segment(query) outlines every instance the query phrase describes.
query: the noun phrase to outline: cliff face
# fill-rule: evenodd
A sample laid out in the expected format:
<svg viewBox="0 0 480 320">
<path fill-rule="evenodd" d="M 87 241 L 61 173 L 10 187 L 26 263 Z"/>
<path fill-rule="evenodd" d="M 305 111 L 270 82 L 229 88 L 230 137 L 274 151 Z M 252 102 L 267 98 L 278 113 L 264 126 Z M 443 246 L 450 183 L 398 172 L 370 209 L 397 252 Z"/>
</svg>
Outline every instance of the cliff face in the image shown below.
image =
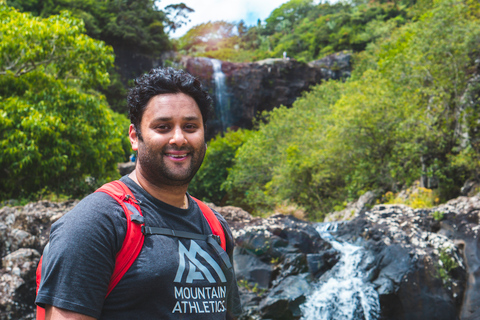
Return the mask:
<svg viewBox="0 0 480 320">
<path fill-rule="evenodd" d="M 226 101 L 223 106 L 215 105 L 216 117 L 211 123 L 208 133 L 209 138 L 221 131 L 223 121 L 223 128 L 250 128 L 252 124 L 252 119 L 262 111 L 269 110 L 282 105 L 291 107 L 294 101 L 312 86 L 331 79 L 345 79 L 350 75 L 351 67 L 351 55 L 344 53 L 338 53 L 308 64 L 289 59 L 269 59 L 252 63 L 241 63 L 221 62 L 221 70 L 225 76 L 226 90 L 225 88 Z M 211 60 L 207 58 L 184 58 L 181 62 L 188 72 L 202 80 L 207 89 L 213 97 L 217 94 L 215 84 L 214 71 Z M 221 120 L 220 113 L 226 114 Z"/>
</svg>

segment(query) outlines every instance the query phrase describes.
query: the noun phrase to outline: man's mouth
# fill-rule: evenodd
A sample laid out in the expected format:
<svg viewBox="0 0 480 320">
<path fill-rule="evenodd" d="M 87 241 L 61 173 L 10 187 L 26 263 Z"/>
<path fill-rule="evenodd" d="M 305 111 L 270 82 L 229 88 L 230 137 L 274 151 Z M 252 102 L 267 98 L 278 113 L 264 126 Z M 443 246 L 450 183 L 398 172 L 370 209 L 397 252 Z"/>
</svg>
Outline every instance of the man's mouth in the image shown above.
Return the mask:
<svg viewBox="0 0 480 320">
<path fill-rule="evenodd" d="M 165 155 L 170 159 L 174 161 L 182 161 L 186 159 L 189 155 L 189 152 L 185 151 L 181 150 L 183 151 L 169 151 L 165 152 Z"/>
<path fill-rule="evenodd" d="M 167 156 L 175 158 L 183 158 L 187 156 L 186 152 L 185 154 L 173 154 L 167 153 Z"/>
</svg>

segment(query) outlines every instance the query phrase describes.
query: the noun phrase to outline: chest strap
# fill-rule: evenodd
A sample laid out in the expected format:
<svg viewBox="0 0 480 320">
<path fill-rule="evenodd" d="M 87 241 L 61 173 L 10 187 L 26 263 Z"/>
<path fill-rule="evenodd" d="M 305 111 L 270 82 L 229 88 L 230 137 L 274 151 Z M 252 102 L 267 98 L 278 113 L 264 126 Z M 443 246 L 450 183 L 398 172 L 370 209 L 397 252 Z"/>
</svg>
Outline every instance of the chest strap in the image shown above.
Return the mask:
<svg viewBox="0 0 480 320">
<path fill-rule="evenodd" d="M 217 254 L 221 258 L 223 263 L 229 271 L 232 267 L 228 254 L 226 252 L 220 245 L 221 240 L 219 236 L 212 234 L 209 235 L 193 233 L 184 231 L 178 231 L 166 228 L 142 226 L 142 232 L 145 236 L 150 235 L 161 235 L 182 238 L 205 241 L 214 249 Z"/>
</svg>

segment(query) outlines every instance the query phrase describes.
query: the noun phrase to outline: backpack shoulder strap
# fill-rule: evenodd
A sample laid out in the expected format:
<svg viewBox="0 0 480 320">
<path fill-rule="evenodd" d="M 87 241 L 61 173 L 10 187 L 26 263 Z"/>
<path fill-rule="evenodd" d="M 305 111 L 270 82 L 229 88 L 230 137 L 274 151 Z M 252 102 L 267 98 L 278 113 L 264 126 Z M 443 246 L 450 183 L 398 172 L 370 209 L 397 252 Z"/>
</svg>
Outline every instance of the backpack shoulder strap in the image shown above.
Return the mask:
<svg viewBox="0 0 480 320">
<path fill-rule="evenodd" d="M 109 195 L 117 201 L 122 207 L 127 219 L 127 232 L 121 248 L 116 257 L 115 266 L 106 295 L 106 298 L 131 266 L 141 251 L 144 241 L 144 236 L 142 232 L 142 226 L 144 225 L 144 221 L 139 204 L 130 190 L 123 182 L 117 180 L 106 184 L 95 191 L 98 192 L 103 192 Z"/>
<path fill-rule="evenodd" d="M 221 247 L 226 251 L 226 240 L 224 230 L 218 219 L 210 208 L 203 202 L 193 197 L 191 198 L 196 201 L 208 223 L 212 231 L 212 233 L 220 238 Z"/>
</svg>

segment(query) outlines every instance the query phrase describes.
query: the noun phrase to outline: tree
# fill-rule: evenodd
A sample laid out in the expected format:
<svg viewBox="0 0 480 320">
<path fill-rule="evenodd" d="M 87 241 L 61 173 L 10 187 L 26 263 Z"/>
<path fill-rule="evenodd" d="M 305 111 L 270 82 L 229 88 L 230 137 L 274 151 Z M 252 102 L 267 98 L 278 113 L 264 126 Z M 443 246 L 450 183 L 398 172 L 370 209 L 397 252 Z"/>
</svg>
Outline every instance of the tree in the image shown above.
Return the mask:
<svg viewBox="0 0 480 320">
<path fill-rule="evenodd" d="M 272 210 L 275 204 L 288 201 L 306 208 L 310 218 L 321 219 L 322 215 L 370 190 L 387 191 L 398 191 L 424 176 L 432 178 L 439 190 L 443 201 L 456 196 L 465 178 L 478 174 L 478 112 L 478 80 L 474 73 L 476 64 L 473 59 L 478 56 L 480 14 L 478 4 L 470 1 L 439 0 L 432 3 L 426 0 L 415 7 L 413 21 L 399 27 L 389 27 L 388 36 L 369 46 L 366 52 L 356 55 L 356 67 L 350 79 L 343 83 L 329 81 L 316 87 L 294 103 L 292 109 L 280 108 L 266 114 L 267 123 L 261 123 L 250 139 L 241 146 L 237 153 L 225 185 L 232 204 L 243 206 L 255 212 Z"/>
<path fill-rule="evenodd" d="M 204 162 L 192 181 L 189 185 L 189 192 L 204 201 L 212 202 L 218 205 L 224 205 L 226 200 L 226 191 L 221 187 L 227 177 L 228 172 L 234 163 L 235 155 L 238 149 L 251 135 L 251 131 L 241 129 L 236 131 L 227 131 L 223 136 L 219 134 L 213 139 L 209 141 Z"/>
<path fill-rule="evenodd" d="M 113 47 L 115 54 L 115 65 L 108 70 L 112 78 L 108 89 L 97 88 L 106 96 L 112 109 L 126 113 L 126 97 L 129 81 L 150 70 L 154 65 L 153 61 L 158 61 L 162 53 L 172 49 L 172 45 L 165 31 L 166 27 L 181 23 L 175 20 L 175 17 L 169 17 L 162 11 L 157 8 L 154 0 L 128 0 L 124 1 L 112 0 L 99 1 L 85 0 L 9 0 L 6 2 L 22 11 L 26 11 L 44 18 L 59 14 L 63 11 L 69 11 L 73 17 L 83 20 L 87 35 L 93 38 L 101 40 Z M 183 16 L 189 8 L 178 7 L 178 13 Z"/>
<path fill-rule="evenodd" d="M 0 3 L 0 32 L 2 39 L 0 46 L 0 143 L 1 147 L 0 162 L 3 172 L 0 188 L 1 199 L 7 197 L 30 196 L 34 193 L 45 190 L 75 195 L 91 190 L 100 179 L 116 175 L 116 163 L 123 160 L 127 149 L 126 132 L 128 125 L 126 118 L 111 111 L 104 97 L 93 89 L 108 85 L 109 81 L 107 70 L 113 63 L 112 49 L 101 42 L 85 36 L 83 22 L 66 13 L 44 19 L 20 12 Z"/>
<path fill-rule="evenodd" d="M 166 14 L 168 18 L 168 23 L 169 32 L 173 31 L 173 33 L 177 29 L 191 21 L 188 18 L 188 13 L 194 12 L 194 10 L 183 3 L 178 4 L 172 4 L 165 7 Z"/>
<path fill-rule="evenodd" d="M 87 34 L 96 39 L 102 40 L 115 48 L 133 49 L 137 54 L 158 55 L 171 48 L 168 37 L 164 31 L 165 25 L 174 21 L 167 19 L 165 13 L 157 8 L 153 0 L 136 0 L 120 1 L 112 0 L 102 1 L 80 0 L 50 0 L 46 1 L 36 0 L 7 0 L 8 4 L 22 11 L 28 11 L 45 18 L 67 10 L 75 17 L 83 20 Z M 191 8 L 180 6 L 175 8 L 181 16 L 185 16 L 183 12 Z"/>
</svg>

